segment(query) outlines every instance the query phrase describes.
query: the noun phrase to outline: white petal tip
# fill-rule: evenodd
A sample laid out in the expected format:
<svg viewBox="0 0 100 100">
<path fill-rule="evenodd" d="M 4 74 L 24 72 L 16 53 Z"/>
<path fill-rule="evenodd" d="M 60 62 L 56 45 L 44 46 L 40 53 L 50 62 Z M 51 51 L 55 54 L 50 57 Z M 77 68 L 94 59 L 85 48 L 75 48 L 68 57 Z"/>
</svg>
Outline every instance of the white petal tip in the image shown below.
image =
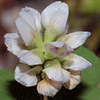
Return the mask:
<svg viewBox="0 0 100 100">
<path fill-rule="evenodd" d="M 87 67 L 92 67 L 92 65 L 89 61 L 89 66 Z"/>
<path fill-rule="evenodd" d="M 67 56 L 64 63 L 63 62 L 63 66 L 65 69 L 69 69 L 77 71 L 81 70 L 85 70 L 87 68 L 92 66 L 92 64 L 88 61 L 82 57 L 75 54 L 71 54 Z"/>
<path fill-rule="evenodd" d="M 88 36 L 92 35 L 91 34 L 91 32 L 88 32 Z"/>
</svg>

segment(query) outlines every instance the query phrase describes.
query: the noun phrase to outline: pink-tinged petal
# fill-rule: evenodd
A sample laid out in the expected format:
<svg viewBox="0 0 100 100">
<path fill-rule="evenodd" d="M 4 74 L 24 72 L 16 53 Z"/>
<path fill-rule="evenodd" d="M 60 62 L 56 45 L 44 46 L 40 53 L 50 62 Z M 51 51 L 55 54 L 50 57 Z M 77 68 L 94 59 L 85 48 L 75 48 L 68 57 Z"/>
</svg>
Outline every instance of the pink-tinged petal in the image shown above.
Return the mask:
<svg viewBox="0 0 100 100">
<path fill-rule="evenodd" d="M 6 46 L 7 46 L 8 51 L 12 52 L 13 54 L 17 56 L 18 52 L 24 48 L 24 44 L 22 40 L 17 33 L 9 33 L 4 36 L 5 41 L 4 41 Z"/>
<path fill-rule="evenodd" d="M 68 45 L 64 42 L 59 42 L 61 41 L 57 42 L 52 42 L 46 43 L 44 44 L 44 48 L 46 53 L 51 55 L 55 57 L 63 57 L 73 52 L 73 49 Z"/>
<path fill-rule="evenodd" d="M 15 72 L 15 80 L 21 84 L 27 87 L 35 86 L 36 85 L 38 80 L 37 81 L 36 72 L 38 68 L 39 70 L 40 69 L 39 71 L 38 69 L 38 71 L 37 75 L 40 71 L 41 70 L 41 67 L 42 66 L 36 66 L 36 67 L 31 69 L 29 66 L 22 64 L 20 64 L 16 67 Z"/>
<path fill-rule="evenodd" d="M 69 34 L 65 36 L 63 36 L 56 41 L 63 41 L 68 44 L 68 45 L 74 49 L 84 44 L 86 40 L 91 34 L 90 32 L 78 31 L 79 32 L 74 32 Z"/>
<path fill-rule="evenodd" d="M 58 60 L 53 60 L 55 61 L 49 61 L 44 65 L 45 69 L 42 71 L 45 72 L 48 78 L 56 82 L 64 83 L 68 81 L 69 81 L 70 77 L 70 73 L 67 71 L 61 68 L 61 66 Z"/>
<path fill-rule="evenodd" d="M 18 57 L 20 60 L 20 62 L 31 66 L 33 65 L 37 65 L 42 64 L 42 62 L 40 58 L 36 53 L 34 50 L 30 51 L 26 50 L 22 50 L 18 53 Z"/>
<path fill-rule="evenodd" d="M 63 64 L 63 68 L 67 69 L 71 69 L 77 71 L 83 70 L 89 67 L 91 67 L 91 63 L 87 61 L 87 60 L 82 57 L 75 54 L 71 54 L 67 56 L 64 63 Z"/>
<path fill-rule="evenodd" d="M 19 16 L 16 20 L 16 25 L 19 32 L 19 33 L 24 41 L 26 46 L 30 46 L 31 42 L 34 42 L 34 38 L 35 40 L 37 33 L 38 35 L 41 29 L 40 14 L 38 11 L 29 7 L 25 7 L 27 8 L 23 8 L 19 13 Z M 34 46 L 34 43 L 33 44 Z"/>
<path fill-rule="evenodd" d="M 55 88 L 49 84 L 49 82 L 44 79 L 38 83 L 37 88 L 38 93 L 44 95 L 45 96 L 49 96 L 53 97 L 58 91 L 59 90 Z"/>
<path fill-rule="evenodd" d="M 55 2 L 46 7 L 42 13 L 41 17 L 42 15 L 42 20 L 41 20 L 43 25 L 46 30 L 47 28 L 47 31 L 49 31 L 44 34 L 49 34 L 44 36 L 49 36 L 49 38 L 53 39 L 54 38 L 59 35 L 64 33 L 66 29 L 68 16 L 69 12 L 69 10 L 68 5 L 63 2 L 59 1 Z M 44 37 L 46 38 L 48 37 L 46 37 Z"/>
<path fill-rule="evenodd" d="M 71 77 L 69 81 L 64 84 L 64 87 L 70 90 L 74 89 L 79 83 L 80 85 L 81 79 L 81 72 L 79 71 L 70 71 Z"/>
<path fill-rule="evenodd" d="M 49 84 L 58 90 L 60 90 L 62 86 L 62 83 L 57 82 L 53 81 L 50 79 L 46 80 L 50 83 Z"/>
</svg>

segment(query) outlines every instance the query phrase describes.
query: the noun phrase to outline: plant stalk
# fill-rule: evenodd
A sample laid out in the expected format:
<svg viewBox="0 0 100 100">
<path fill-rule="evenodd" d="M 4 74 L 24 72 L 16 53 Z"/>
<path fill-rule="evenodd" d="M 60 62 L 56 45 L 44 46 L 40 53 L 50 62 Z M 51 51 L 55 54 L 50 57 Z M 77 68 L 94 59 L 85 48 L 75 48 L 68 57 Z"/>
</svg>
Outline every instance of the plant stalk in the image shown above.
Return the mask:
<svg viewBox="0 0 100 100">
<path fill-rule="evenodd" d="M 48 97 L 46 96 L 45 95 L 43 100 L 48 100 Z"/>
</svg>

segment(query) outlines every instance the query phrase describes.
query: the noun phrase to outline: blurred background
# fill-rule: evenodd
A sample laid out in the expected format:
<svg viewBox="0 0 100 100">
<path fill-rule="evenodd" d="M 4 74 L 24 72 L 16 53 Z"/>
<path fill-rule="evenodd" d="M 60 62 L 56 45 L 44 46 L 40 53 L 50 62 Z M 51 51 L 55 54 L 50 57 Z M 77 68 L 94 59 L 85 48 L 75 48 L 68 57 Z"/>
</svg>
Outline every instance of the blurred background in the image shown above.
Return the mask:
<svg viewBox="0 0 100 100">
<path fill-rule="evenodd" d="M 92 34 L 89 38 L 84 45 L 86 47 L 91 50 L 99 57 L 100 57 L 100 0 L 58 0 L 61 1 L 65 2 L 69 5 L 70 13 L 68 21 L 69 27 L 68 33 L 76 31 L 90 31 Z M 18 59 L 14 55 L 7 51 L 7 49 L 5 45 L 4 44 L 4 40 L 3 36 L 7 33 L 12 33 L 17 31 L 15 24 L 15 19 L 16 19 L 21 8 L 26 7 L 24 6 L 29 6 L 34 8 L 41 12 L 42 12 L 44 8 L 56 0 L 0 0 L 0 69 L 11 69 L 13 70 L 17 64 L 18 63 Z"/>
</svg>

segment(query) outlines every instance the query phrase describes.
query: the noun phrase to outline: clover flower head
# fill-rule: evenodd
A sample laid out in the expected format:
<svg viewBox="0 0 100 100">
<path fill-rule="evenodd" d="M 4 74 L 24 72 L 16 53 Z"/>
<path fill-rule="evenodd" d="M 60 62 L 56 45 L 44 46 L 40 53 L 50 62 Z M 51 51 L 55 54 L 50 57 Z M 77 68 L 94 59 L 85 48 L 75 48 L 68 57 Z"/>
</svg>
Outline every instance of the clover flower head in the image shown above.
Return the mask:
<svg viewBox="0 0 100 100">
<path fill-rule="evenodd" d="M 19 59 L 20 64 L 15 68 L 15 80 L 21 84 L 27 87 L 29 87 L 37 85 L 37 91 L 41 94 L 45 96 L 51 96 L 53 97 L 61 88 L 63 86 L 68 89 L 70 89 L 70 90 L 74 88 L 80 83 L 81 79 L 81 73 L 80 71 L 85 69 L 91 66 L 91 63 L 86 60 L 82 57 L 72 53 L 76 48 L 82 45 L 83 45 L 86 40 L 90 35 L 90 32 L 79 31 L 68 34 L 66 34 L 68 29 L 67 19 L 68 19 L 69 10 L 68 5 L 60 1 L 58 1 L 51 4 L 45 8 L 41 14 L 36 10 L 32 8 L 28 7 L 23 8 L 19 13 L 19 17 L 16 20 L 16 24 L 18 31 L 17 33 L 13 33 L 11 34 L 9 33 L 4 36 L 5 40 L 5 46 L 6 44 L 8 50 L 18 57 Z"/>
</svg>

